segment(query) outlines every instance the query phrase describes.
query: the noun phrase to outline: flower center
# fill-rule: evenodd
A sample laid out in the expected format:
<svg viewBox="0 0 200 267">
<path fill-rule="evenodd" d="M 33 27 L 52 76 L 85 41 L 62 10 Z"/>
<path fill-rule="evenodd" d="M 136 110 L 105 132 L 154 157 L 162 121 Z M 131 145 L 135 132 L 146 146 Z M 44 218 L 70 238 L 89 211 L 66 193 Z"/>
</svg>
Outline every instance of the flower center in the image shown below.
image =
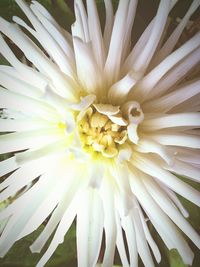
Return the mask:
<svg viewBox="0 0 200 267">
<path fill-rule="evenodd" d="M 118 153 L 118 149 L 120 145 L 124 144 L 128 137 L 127 134 L 127 127 L 118 125 L 113 122 L 105 115 L 100 113 L 92 107 L 89 107 L 84 113 L 81 119 L 78 123 L 78 129 L 80 138 L 84 148 L 87 152 L 94 153 L 101 153 L 104 157 L 111 158 L 115 157 Z"/>
</svg>

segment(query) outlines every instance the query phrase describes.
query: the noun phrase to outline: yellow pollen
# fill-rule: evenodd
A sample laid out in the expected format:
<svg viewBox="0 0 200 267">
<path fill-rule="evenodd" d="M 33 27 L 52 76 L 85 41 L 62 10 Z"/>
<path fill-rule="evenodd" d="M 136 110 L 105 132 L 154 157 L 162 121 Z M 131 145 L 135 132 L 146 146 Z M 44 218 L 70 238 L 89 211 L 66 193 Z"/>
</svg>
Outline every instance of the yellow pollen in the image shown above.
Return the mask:
<svg viewBox="0 0 200 267">
<path fill-rule="evenodd" d="M 127 130 L 125 126 L 121 126 L 116 124 L 110 120 L 107 116 L 100 113 L 91 107 L 86 110 L 85 114 L 82 118 L 78 123 L 78 129 L 80 137 L 84 150 L 93 154 L 93 155 L 97 153 L 107 158 L 112 158 L 117 156 L 118 152 L 119 146 L 125 143 L 127 139 Z"/>
</svg>

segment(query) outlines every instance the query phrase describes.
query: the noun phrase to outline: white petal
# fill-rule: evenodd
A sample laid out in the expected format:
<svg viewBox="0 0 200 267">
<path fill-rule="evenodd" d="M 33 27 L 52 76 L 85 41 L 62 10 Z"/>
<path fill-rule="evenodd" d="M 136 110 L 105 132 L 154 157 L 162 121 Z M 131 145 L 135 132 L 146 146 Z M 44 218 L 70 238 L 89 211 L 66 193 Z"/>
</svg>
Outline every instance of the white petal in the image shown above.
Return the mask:
<svg viewBox="0 0 200 267">
<path fill-rule="evenodd" d="M 165 170 L 157 164 L 151 160 L 139 155 L 135 155 L 134 157 L 134 161 L 131 163 L 143 172 L 153 177 L 154 177 L 163 183 L 174 191 L 186 198 L 195 204 L 199 206 L 200 206 L 200 193 L 188 184 L 184 182 L 180 179 L 176 177 L 176 176 Z"/>
<path fill-rule="evenodd" d="M 106 19 L 103 38 L 104 39 L 104 43 L 106 51 L 107 52 L 108 52 L 110 41 L 111 36 L 112 32 L 114 19 L 113 8 L 112 1 L 110 0 L 105 0 L 104 3 L 105 3 L 106 15 Z"/>
<path fill-rule="evenodd" d="M 199 136 L 191 135 L 193 134 L 175 133 L 169 133 L 165 132 L 167 133 L 160 133 L 156 134 L 156 133 L 151 135 L 151 138 L 160 143 L 160 144 L 172 146 L 178 146 L 192 148 L 200 148 L 200 140 Z"/>
<path fill-rule="evenodd" d="M 155 142 L 152 140 L 146 138 L 142 139 L 140 137 L 138 144 L 137 142 L 136 150 L 143 153 L 155 153 L 157 154 L 167 162 L 167 164 L 171 166 L 172 165 L 174 160 L 174 156 L 172 152 L 167 150 L 167 148 L 160 144 Z"/>
<path fill-rule="evenodd" d="M 122 119 L 121 115 L 110 115 L 108 116 L 111 121 L 118 125 L 122 126 L 126 126 L 127 125 L 127 121 L 123 118 Z"/>
<path fill-rule="evenodd" d="M 69 62 L 73 62 L 68 57 L 62 50 L 58 44 L 54 39 L 54 36 L 51 36 L 49 33 L 36 17 L 27 4 L 26 4 L 21 0 L 16 0 L 16 2 L 20 7 L 26 15 L 36 30 L 36 38 L 42 45 L 48 53 L 54 60 L 59 66 L 60 68 L 63 72 L 71 77 L 73 77 L 74 73 L 72 67 Z M 32 5 L 32 9 L 37 13 L 37 9 L 34 8 L 34 5 Z"/>
<path fill-rule="evenodd" d="M 52 255 L 60 243 L 63 243 L 65 234 L 67 233 L 70 227 L 71 226 L 76 215 L 77 209 L 77 198 L 67 209 L 63 215 L 61 220 L 59 224 L 55 234 L 51 242 L 51 243 L 46 251 L 43 256 L 37 264 L 36 267 L 43 267 Z"/>
<path fill-rule="evenodd" d="M 52 24 L 52 18 L 46 9 L 39 3 L 35 1 L 32 1 L 31 9 L 43 25 L 45 28 L 51 35 L 54 39 L 60 46 L 67 56 L 69 57 L 70 61 L 73 61 L 74 59 L 74 55 L 73 50 L 71 46 L 67 40 L 63 35 L 60 28 L 56 22 L 56 26 L 53 22 Z M 56 35 L 56 40 L 55 38 Z"/>
<path fill-rule="evenodd" d="M 70 103 L 64 98 L 56 93 L 55 87 L 51 85 L 46 87 L 46 89 L 44 93 L 40 98 L 41 101 L 43 101 L 48 104 L 55 108 L 57 112 L 60 116 L 63 119 L 60 119 L 60 121 L 69 122 L 71 123 L 74 120 L 70 118 L 72 114 L 70 109 Z"/>
<path fill-rule="evenodd" d="M 31 150 L 26 150 L 25 152 L 21 152 L 17 154 L 16 155 L 16 160 L 18 164 L 23 164 L 27 162 L 32 161 L 38 158 L 42 158 L 47 156 L 50 155 L 62 154 L 62 152 L 66 152 L 68 148 L 68 145 L 66 140 L 61 138 L 59 140 L 55 142 L 51 142 L 50 144 L 44 144 L 44 141 L 42 146 L 41 143 L 39 148 L 32 145 L 35 148 Z M 35 138 L 31 141 L 34 142 L 36 141 Z M 46 138 L 48 137 L 43 136 Z"/>
<path fill-rule="evenodd" d="M 60 118 L 59 117 L 54 108 L 49 105 L 43 101 L 33 99 L 33 98 L 28 97 L 12 92 L 9 91 L 1 87 L 0 90 L 0 108 L 10 108 L 8 109 L 19 111 L 25 113 L 23 114 L 28 114 L 32 116 L 35 115 L 45 119 L 45 120 L 56 121 L 58 122 Z"/>
<path fill-rule="evenodd" d="M 129 175 L 129 170 L 125 162 L 123 164 L 119 164 L 115 166 L 112 170 L 112 176 L 114 177 L 119 189 L 119 191 L 116 197 L 116 202 L 117 202 L 116 206 L 117 206 L 121 217 L 126 216 L 132 208 L 132 194 L 128 177 Z"/>
<path fill-rule="evenodd" d="M 86 3 L 87 3 L 88 23 L 90 36 L 92 44 L 93 50 L 96 60 L 97 63 L 102 69 L 105 63 L 105 50 L 102 36 L 101 27 L 98 14 L 95 0 L 87 0 Z"/>
<path fill-rule="evenodd" d="M 117 115 L 115 114 L 119 113 L 120 109 L 119 106 L 115 106 L 108 104 L 93 104 L 93 105 L 99 113 L 109 116 L 112 115 Z"/>
<path fill-rule="evenodd" d="M 128 136 L 131 142 L 135 144 L 137 144 L 139 139 L 139 137 L 137 131 L 138 125 L 132 123 L 130 124 L 129 124 L 127 128 L 128 132 Z"/>
<path fill-rule="evenodd" d="M 136 231 L 130 215 L 129 215 L 124 218 L 123 218 L 122 222 L 122 226 L 125 232 L 128 248 L 129 255 L 130 259 L 130 267 L 137 267 L 138 265 L 138 253 L 136 239 Z"/>
<path fill-rule="evenodd" d="M 117 105 L 124 102 L 126 99 L 128 94 L 131 89 L 135 84 L 137 80 L 137 78 L 130 74 L 127 74 L 126 76 L 119 81 L 113 85 L 111 87 L 108 92 L 108 98 L 110 102 L 116 105 Z"/>
<path fill-rule="evenodd" d="M 21 132 L 6 134 L 0 136 L 0 154 L 12 152 L 26 149 L 31 148 L 37 148 L 43 146 L 44 146 L 50 143 L 55 142 L 61 139 L 61 135 L 59 131 L 55 131 L 55 129 L 44 129 L 40 130 L 35 130 L 23 132 Z M 27 152 L 22 152 L 25 153 Z"/>
<path fill-rule="evenodd" d="M 112 190 L 109 190 L 109 188 L 106 189 L 104 188 L 107 192 L 103 192 L 102 195 L 102 197 L 104 197 L 103 201 L 104 207 L 104 221 L 105 241 L 105 250 L 102 265 L 102 267 L 109 267 L 113 265 L 114 259 L 115 250 L 116 240 L 116 225 L 114 209 L 115 210 L 113 195 Z"/>
<path fill-rule="evenodd" d="M 12 174 L 5 180 L 0 184 L 0 190 L 4 189 L 3 193 L 2 191 L 0 198 L 2 202 L 4 200 L 11 196 L 14 196 L 18 191 L 31 182 L 36 178 L 43 174 L 44 172 L 48 170 L 48 164 L 52 164 L 50 163 L 54 162 L 49 160 L 47 161 L 36 160 L 36 161 L 29 164 L 29 163 L 21 167 Z"/>
<path fill-rule="evenodd" d="M 18 237 L 18 240 L 31 233 L 38 228 L 53 211 L 54 209 L 63 197 L 64 194 L 68 193 L 65 187 L 66 187 L 66 177 L 59 177 L 59 179 L 54 187 L 49 193 L 47 197 L 42 201 L 41 201 L 40 205 L 36 211 L 30 216 L 29 220 L 24 228 Z M 57 175 L 59 176 L 62 174 L 58 173 Z"/>
<path fill-rule="evenodd" d="M 137 208 L 133 208 L 132 213 L 132 221 L 133 219 L 136 234 L 136 238 L 137 248 L 139 254 L 145 266 L 152 267 L 154 267 L 153 259 L 152 258 L 147 242 L 144 232 L 141 220 Z"/>
<path fill-rule="evenodd" d="M 80 102 L 76 104 L 71 104 L 70 106 L 72 109 L 80 111 L 83 110 L 87 109 L 96 99 L 96 96 L 91 94 L 92 95 L 88 95 L 84 97 L 82 97 Z"/>
<path fill-rule="evenodd" d="M 77 188 L 81 188 L 82 187 L 79 179 L 78 179 L 74 181 L 76 182 L 72 182 L 70 188 L 67 192 L 67 193 L 63 195 L 61 200 L 60 201 L 60 202 L 53 213 L 44 229 L 38 237 L 31 246 L 30 248 L 32 252 L 40 252 L 44 246 L 47 241 L 48 240 L 65 213 L 66 211 L 66 217 L 70 215 L 70 209 L 72 213 L 76 205 L 77 198 L 75 197 L 75 193 L 78 193 Z M 73 174 L 72 176 L 72 180 L 74 178 Z M 80 187 L 76 187 L 78 186 L 78 183 Z M 80 197 L 78 194 L 77 195 Z"/>
<path fill-rule="evenodd" d="M 43 91 L 47 84 L 47 78 L 43 75 L 37 71 L 32 68 L 25 65 L 20 62 L 6 43 L 2 37 L 1 33 L 0 35 L 0 51 L 1 53 L 14 68 L 13 68 L 9 66 L 5 66 L 1 65 L 0 68 L 3 72 L 5 72 L 10 75 L 29 83 L 30 84 L 41 89 Z"/>
<path fill-rule="evenodd" d="M 105 66 L 105 71 L 109 86 L 115 82 L 117 81 L 120 69 L 122 52 L 123 52 L 123 43 L 125 32 L 124 30 L 126 26 L 126 18 L 127 20 L 129 1 L 127 0 L 120 0 L 118 6 L 117 13 L 116 11 L 115 18 L 112 33 L 108 54 Z"/>
<path fill-rule="evenodd" d="M 154 22 L 154 18 L 149 24 L 141 35 L 139 39 L 138 40 L 130 53 L 127 58 L 122 68 L 123 69 L 123 73 L 127 73 L 128 71 L 132 70 L 132 67 L 137 56 L 141 53 L 145 46 L 145 45 L 149 39 L 152 29 Z M 138 74 L 140 73 L 138 72 L 137 72 Z"/>
<path fill-rule="evenodd" d="M 180 160 L 175 160 L 173 164 L 170 166 L 164 165 L 164 168 L 180 175 L 186 176 L 186 177 L 190 178 L 190 179 L 200 183 L 200 172 L 199 168 L 195 167 L 190 164 L 179 161 Z"/>
<path fill-rule="evenodd" d="M 129 161 L 131 157 L 132 153 L 132 151 L 131 146 L 130 146 L 127 144 L 126 144 L 122 146 L 123 147 L 119 149 L 119 152 L 117 157 L 117 161 L 120 163 L 122 163 L 124 161 Z"/>
<path fill-rule="evenodd" d="M 122 114 L 126 117 L 124 118 L 128 118 L 128 120 L 131 124 L 135 124 L 137 125 L 143 121 L 144 117 L 144 115 L 139 103 L 135 101 L 127 101 L 122 107 Z"/>
<path fill-rule="evenodd" d="M 153 131 L 158 130 L 164 128 L 175 127 L 188 126 L 193 128 L 194 127 L 200 127 L 200 115 L 198 112 L 194 113 L 190 112 L 192 113 L 182 113 L 166 115 L 159 117 L 160 118 L 148 119 L 144 120 L 142 124 L 142 128 L 148 131 Z"/>
<path fill-rule="evenodd" d="M 179 252 L 183 259 L 185 263 L 191 265 L 193 260 L 193 254 L 187 243 L 183 238 L 177 229 L 166 214 L 162 211 L 149 194 L 141 180 L 141 179 L 142 178 L 138 177 L 139 172 L 135 173 L 136 169 L 133 169 L 133 174 L 131 178 L 131 183 L 132 189 L 149 218 L 159 234 L 168 248 L 169 249 L 176 248 Z"/>
<path fill-rule="evenodd" d="M 38 11 L 50 21 L 51 21 L 52 25 L 53 23 L 58 29 L 59 27 L 59 25 L 58 24 L 52 16 L 43 5 L 42 5 L 38 2 L 34 0 L 32 0 L 32 4 L 38 9 Z"/>
<path fill-rule="evenodd" d="M 133 48 L 131 52 L 127 58 L 123 66 L 123 73 L 129 72 L 131 68 L 132 70 L 132 67 L 136 58 L 143 50 L 150 37 L 155 20 L 155 18 L 154 17 L 141 35 L 140 37 Z M 174 5 L 176 4 L 177 0 L 173 1 L 171 1 L 170 12 Z"/>
<path fill-rule="evenodd" d="M 172 92 L 168 94 L 156 99 L 146 103 L 147 104 L 142 105 L 143 110 L 146 111 L 154 112 L 165 113 L 172 109 L 174 107 L 185 101 L 194 96 L 200 93 L 200 80 L 198 80 L 198 81 L 187 84 L 189 85 L 184 86 L 179 89 L 175 90 Z"/>
<path fill-rule="evenodd" d="M 41 174 L 43 174 L 48 168 L 49 164 L 56 160 L 54 159 L 46 158 L 41 160 L 41 159 L 31 163 L 32 164 L 21 165 L 23 166 L 18 165 L 16 161 L 16 157 L 12 157 L 12 158 L 5 160 L 5 163 L 11 164 L 15 165 L 17 170 L 16 170 L 2 182 L 1 182 L 0 186 L 0 190 L 2 190 L 6 188 L 7 187 L 16 187 L 16 185 L 19 189 L 24 186 L 30 184 L 28 183 Z M 0 163 L 4 163 L 4 161 L 3 161 Z M 12 166 L 7 166 L 9 167 L 13 166 L 11 165 Z M 38 168 L 35 167 L 38 166 Z M 31 170 L 31 172 L 28 171 Z"/>
<path fill-rule="evenodd" d="M 181 161 L 191 164 L 198 164 L 200 161 L 200 151 L 197 149 L 192 149 L 180 148 L 176 148 L 177 154 L 176 153 L 176 158 Z"/>
<path fill-rule="evenodd" d="M 54 63 L 46 56 L 44 54 L 17 26 L 10 23 L 1 18 L 0 19 L 0 31 L 1 31 L 7 36 L 22 50 L 26 57 L 28 59 L 44 74 L 51 78 L 56 86 L 57 91 L 63 96 L 71 100 L 74 100 L 74 94 L 77 86 L 73 83 L 75 83 L 71 78 L 66 75 L 64 75 Z"/>
<path fill-rule="evenodd" d="M 167 57 L 157 66 L 146 75 L 137 86 L 137 88 L 134 88 L 133 92 L 131 93 L 131 97 L 136 99 L 138 101 L 143 101 L 148 98 L 148 96 L 151 91 L 159 81 L 168 71 L 192 52 L 200 45 L 200 33 L 197 33 L 197 34 L 176 50 Z"/>
<path fill-rule="evenodd" d="M 166 74 L 156 85 L 150 92 L 147 98 L 148 99 L 154 99 L 154 98 L 164 94 L 166 92 L 171 88 L 175 89 L 174 88 L 173 86 L 175 85 L 184 78 L 187 73 L 200 61 L 200 48 L 197 48 L 177 64 L 170 70 L 166 73 Z"/>
<path fill-rule="evenodd" d="M 116 211 L 116 215 L 117 231 L 117 239 L 116 243 L 119 255 L 120 255 L 121 263 L 122 261 L 123 266 L 130 267 L 128 260 L 128 259 L 125 247 L 123 233 L 122 234 L 122 229 L 119 216 Z"/>
<path fill-rule="evenodd" d="M 83 29 L 84 34 L 84 38 L 85 42 L 89 42 L 90 40 L 88 24 L 88 19 L 84 5 L 82 0 L 76 0 L 75 3 L 75 9 L 76 11 L 76 7 L 78 9 L 77 11 L 79 14 L 81 21 Z M 77 16 L 78 15 L 75 11 L 76 16 L 76 19 L 78 19 Z"/>
<path fill-rule="evenodd" d="M 84 24 L 82 23 L 86 22 L 82 20 L 82 16 L 81 12 L 82 8 L 81 6 L 77 4 L 77 0 L 74 5 L 74 10 L 76 19 L 74 23 L 71 26 L 72 35 L 73 37 L 77 37 L 81 39 L 82 41 L 86 42 L 86 38 L 88 43 L 90 41 L 89 37 L 89 33 L 88 24 L 85 25 L 87 28 L 86 32 L 85 32 Z M 85 18 L 86 20 L 87 23 L 87 18 Z M 81 2 L 80 0 L 79 2 Z"/>
<path fill-rule="evenodd" d="M 18 168 L 18 165 L 16 164 L 15 157 L 11 157 L 5 160 L 0 161 L 0 177 L 1 177 L 13 171 Z"/>
<path fill-rule="evenodd" d="M 93 162 L 91 167 L 91 163 L 90 161 L 88 166 L 89 172 L 89 177 L 90 175 L 89 182 L 89 186 L 95 189 L 95 188 L 98 189 L 100 188 L 102 180 L 104 176 L 105 169 L 103 164 L 100 164 L 100 162 Z"/>
<path fill-rule="evenodd" d="M 154 255 L 156 259 L 157 263 L 160 263 L 161 259 L 161 255 L 157 245 L 151 235 L 145 219 L 142 211 L 140 207 L 138 205 L 139 212 L 142 224 L 146 239 L 148 242 Z"/>
<path fill-rule="evenodd" d="M 153 180 L 152 178 L 148 177 L 143 177 L 143 179 L 145 186 L 157 203 L 162 209 L 183 232 L 191 239 L 193 243 L 197 245 L 197 247 L 200 247 L 200 237 L 197 233 L 192 227 L 189 223 L 179 212 L 173 205 L 170 201 L 167 196 L 158 186 Z"/>
<path fill-rule="evenodd" d="M 89 93 L 93 93 L 97 94 L 98 92 L 99 86 L 101 83 L 101 74 L 93 53 L 91 45 L 91 43 L 85 43 L 79 38 L 74 36 L 73 40 L 75 52 L 76 63 L 78 78 L 83 86 L 83 90 Z"/>
<path fill-rule="evenodd" d="M 151 33 L 150 37 L 145 45 L 145 46 L 141 53 L 136 58 L 132 67 L 135 71 L 142 72 L 140 71 L 144 72 L 148 66 L 149 63 L 156 49 L 161 37 L 161 35 L 163 32 L 170 9 L 171 1 L 161 0 L 160 3 L 154 22 Z"/>
<path fill-rule="evenodd" d="M 12 119 L 0 119 L 0 131 L 3 132 L 22 131 L 28 131 L 32 130 L 48 128 L 52 127 L 52 125 L 46 121 L 41 119 L 20 119 L 16 120 Z"/>
<path fill-rule="evenodd" d="M 135 17 L 136 10 L 138 1 L 136 0 L 132 0 L 134 1 L 129 1 L 129 4 L 127 18 L 126 26 L 125 27 L 126 33 L 124 37 L 124 45 L 122 57 L 122 61 L 124 61 L 124 60 L 127 56 L 128 55 L 131 44 L 132 29 Z"/>
<path fill-rule="evenodd" d="M 196 1 L 193 1 L 190 7 L 185 15 L 182 19 L 181 21 L 162 47 L 155 57 L 153 61 L 153 64 L 156 65 L 161 62 L 164 58 L 170 54 L 175 46 L 178 40 L 187 24 L 192 14 L 193 14 L 200 4 L 199 0 L 194 0 Z"/>
<path fill-rule="evenodd" d="M 14 214 L 10 219 L 5 228 L 1 236 L 0 241 L 0 246 L 1 256 L 4 256 L 17 239 L 18 236 L 25 226 L 32 213 L 39 207 L 41 202 L 49 192 L 55 185 L 55 180 L 50 176 L 48 176 L 48 179 L 44 178 L 45 179 L 41 179 L 30 189 L 19 198 L 17 202 L 15 199 L 14 205 L 15 211 L 14 209 Z"/>
<path fill-rule="evenodd" d="M 169 197 L 174 203 L 186 219 L 187 218 L 189 217 L 189 213 L 188 212 L 181 202 L 178 198 L 176 194 L 172 191 L 174 190 L 172 190 L 167 187 L 162 183 L 158 181 L 159 184 L 162 189 L 166 192 Z"/>
<path fill-rule="evenodd" d="M 0 84 L 11 91 L 27 96 L 34 98 L 40 98 L 43 92 L 38 88 L 31 85 L 23 81 L 13 77 L 1 71 L 0 72 Z"/>
<path fill-rule="evenodd" d="M 98 259 L 102 239 L 103 229 L 103 217 L 104 219 L 102 201 L 96 189 L 89 188 L 84 194 L 79 205 L 79 209 L 77 215 L 77 235 L 76 233 L 77 241 L 78 265 L 78 266 L 83 267 L 93 267 L 96 263 Z"/>
</svg>

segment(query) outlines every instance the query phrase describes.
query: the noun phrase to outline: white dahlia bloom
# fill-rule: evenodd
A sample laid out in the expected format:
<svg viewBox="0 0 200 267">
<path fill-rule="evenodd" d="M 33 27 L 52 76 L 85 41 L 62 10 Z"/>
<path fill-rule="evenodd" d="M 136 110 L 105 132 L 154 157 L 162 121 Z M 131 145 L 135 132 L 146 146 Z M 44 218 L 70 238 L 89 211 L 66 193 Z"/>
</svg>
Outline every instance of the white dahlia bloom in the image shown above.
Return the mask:
<svg viewBox="0 0 200 267">
<path fill-rule="evenodd" d="M 177 1 L 173 0 L 161 0 L 155 16 L 133 47 L 131 43 L 131 33 L 137 5 L 137 0 L 120 0 L 115 15 L 111 0 L 105 0 L 105 26 L 101 28 L 95 0 L 87 0 L 85 6 L 81 0 L 74 0 L 75 20 L 70 33 L 61 28 L 45 8 L 35 1 L 29 6 L 22 0 L 15 0 L 32 24 L 28 25 L 18 17 L 13 17 L 14 24 L 0 18 L 0 52 L 12 66 L 0 66 L 0 107 L 2 111 L 0 122 L 0 150 L 1 154 L 13 152 L 11 157 L 0 162 L 0 176 L 8 175 L 0 185 L 0 202 L 12 198 L 10 204 L 0 212 L 0 221 L 7 221 L 0 238 L 0 256 L 4 256 L 15 242 L 35 230 L 48 218 L 48 222 L 42 232 L 31 246 L 31 252 L 40 252 L 53 232 L 54 234 L 50 244 L 37 266 L 44 266 L 64 237 L 75 219 L 76 221 L 77 255 L 79 267 L 94 267 L 98 262 L 103 236 L 105 236 L 105 244 L 101 266 L 109 267 L 113 265 L 115 251 L 117 248 L 123 267 L 138 266 L 138 254 L 146 267 L 154 266 L 154 259 L 160 263 L 161 256 L 158 248 L 150 233 L 147 219 L 151 222 L 168 249 L 176 248 L 186 264 L 192 265 L 193 253 L 182 235 L 181 230 L 198 247 L 200 247 L 200 237 L 187 221 L 188 214 L 175 193 L 200 206 L 200 193 L 175 175 L 182 175 L 195 182 L 200 182 L 200 131 L 200 79 L 191 80 L 186 76 L 200 62 L 200 32 L 179 47 L 175 46 L 189 19 L 200 4 L 200 0 L 194 0 L 183 18 L 170 35 L 166 38 L 167 19 L 170 11 Z M 23 53 L 27 60 L 25 64 L 16 57 L 2 36 L 7 36 Z"/>
</svg>

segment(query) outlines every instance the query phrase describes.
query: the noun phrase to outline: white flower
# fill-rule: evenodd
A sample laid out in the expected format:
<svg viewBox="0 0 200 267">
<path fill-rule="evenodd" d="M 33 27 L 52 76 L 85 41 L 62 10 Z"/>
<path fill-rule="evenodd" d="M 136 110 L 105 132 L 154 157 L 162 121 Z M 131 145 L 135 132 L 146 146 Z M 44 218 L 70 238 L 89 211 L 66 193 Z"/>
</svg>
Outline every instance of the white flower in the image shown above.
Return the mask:
<svg viewBox="0 0 200 267">
<path fill-rule="evenodd" d="M 177 173 L 197 182 L 200 182 L 200 140 L 199 136 L 200 118 L 200 79 L 186 81 L 185 77 L 200 60 L 200 32 L 178 48 L 174 48 L 190 17 L 200 4 L 200 0 L 194 0 L 184 17 L 167 39 L 164 34 L 169 13 L 177 1 L 161 0 L 156 15 L 133 47 L 131 43 L 131 33 L 137 5 L 137 0 L 120 0 L 116 13 L 114 14 L 111 0 L 105 0 L 105 26 L 102 34 L 95 0 L 87 0 L 85 9 L 82 0 L 76 0 L 74 5 L 76 20 L 72 27 L 72 35 L 61 28 L 47 11 L 36 1 L 32 1 L 30 7 L 21 0 L 15 0 L 31 22 L 32 28 L 18 17 L 13 17 L 15 24 L 0 19 L 0 31 L 12 41 L 23 53 L 29 64 L 23 64 L 13 53 L 1 35 L 0 38 L 0 52 L 12 66 L 0 66 L 0 108 L 4 110 L 0 122 L 0 131 L 6 133 L 0 136 L 0 154 L 14 152 L 14 156 L 0 162 L 0 176 L 9 175 L 0 185 L 0 202 L 14 196 L 16 198 L 0 214 L 0 220 L 8 220 L 0 239 L 0 254 L 2 258 L 16 241 L 34 231 L 48 218 L 48 222 L 40 235 L 31 246 L 32 252 L 40 252 L 51 235 L 55 231 L 52 241 L 37 266 L 44 266 L 64 237 L 73 222 L 76 218 L 78 267 L 91 267 L 97 265 L 103 234 L 105 232 L 105 249 L 102 263 L 102 267 L 112 267 L 116 247 L 123 266 L 137 267 L 138 254 L 146 267 L 154 266 L 153 257 L 160 263 L 161 256 L 158 248 L 151 235 L 146 222 L 148 217 L 168 249 L 176 248 L 186 264 L 192 265 L 193 253 L 178 228 L 184 232 L 196 246 L 200 247 L 200 237 L 184 217 L 188 215 L 175 193 L 200 206 L 200 193 L 177 177 Z M 30 39 L 18 25 L 26 29 L 34 38 Z M 124 248 L 127 242 L 128 251 Z"/>
</svg>

